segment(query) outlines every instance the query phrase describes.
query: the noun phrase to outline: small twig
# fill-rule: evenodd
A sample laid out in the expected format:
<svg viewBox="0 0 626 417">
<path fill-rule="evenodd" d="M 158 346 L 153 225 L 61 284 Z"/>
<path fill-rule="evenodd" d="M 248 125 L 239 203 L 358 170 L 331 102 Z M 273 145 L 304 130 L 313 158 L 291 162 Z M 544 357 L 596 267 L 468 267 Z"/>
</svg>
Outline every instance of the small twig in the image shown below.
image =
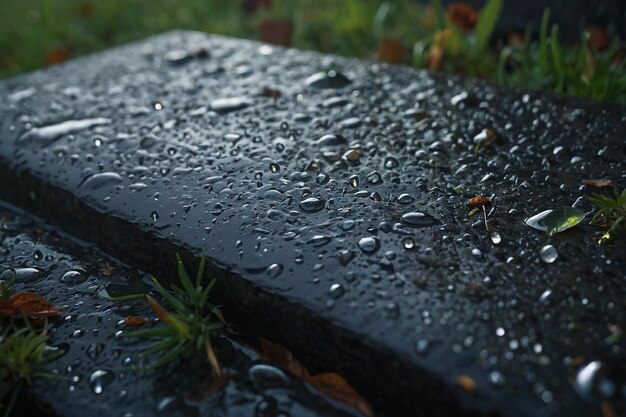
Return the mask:
<svg viewBox="0 0 626 417">
<path fill-rule="evenodd" d="M 483 204 L 482 208 L 484 216 L 484 221 L 485 227 L 487 232 L 489 232 L 489 228 L 488 223 L 486 209 L 484 205 Z"/>
</svg>

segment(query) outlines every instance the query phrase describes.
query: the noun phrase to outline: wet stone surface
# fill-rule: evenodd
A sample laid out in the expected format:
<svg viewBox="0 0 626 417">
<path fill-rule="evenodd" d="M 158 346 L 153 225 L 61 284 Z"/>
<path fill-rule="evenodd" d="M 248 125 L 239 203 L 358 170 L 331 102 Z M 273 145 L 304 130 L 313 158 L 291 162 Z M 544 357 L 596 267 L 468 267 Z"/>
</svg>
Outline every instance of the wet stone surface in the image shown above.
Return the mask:
<svg viewBox="0 0 626 417">
<path fill-rule="evenodd" d="M 342 346 L 318 337 L 317 344 L 333 347 L 325 359 L 346 364 L 341 372 L 359 388 L 384 398 L 402 398 L 393 405 L 424 415 L 463 415 L 452 404 L 462 403 L 464 410 L 508 416 L 601 416 L 606 403 L 623 414 L 626 406 L 625 338 L 626 251 L 623 240 L 599 246 L 600 229 L 589 225 L 590 214 L 578 226 L 550 237 L 524 224 L 525 219 L 543 211 L 572 205 L 591 214 L 593 206 L 582 196 L 600 190 L 582 185 L 583 178 L 610 179 L 621 190 L 626 184 L 625 108 L 530 91 L 504 90 L 489 84 L 383 65 L 193 33 L 175 32 L 0 83 L 0 146 L 2 197 L 49 216 L 84 237 L 95 239 L 122 258 L 127 247 L 126 261 L 157 262 L 159 238 L 199 255 L 206 253 L 217 270 L 230 272 L 235 293 L 225 307 L 236 310 L 239 295 L 262 325 L 256 331 L 291 335 L 310 331 L 298 327 L 300 317 L 312 317 L 322 334 L 352 334 L 356 342 Z M 269 310 L 256 310 L 244 287 L 276 296 L 288 319 L 276 329 L 263 322 Z M 108 217 L 123 220 L 130 230 L 142 230 L 144 240 L 125 239 L 125 235 L 93 237 L 98 221 Z M 469 219 L 466 201 L 478 194 L 495 195 L 487 210 L 489 231 L 485 230 L 481 211 Z M 361 352 L 390 352 L 399 363 L 363 363 Z M 289 348 L 315 356 L 319 346 L 304 338 L 289 340 Z M 455 381 L 464 374 L 476 381 L 475 393 L 464 392 Z M 80 202 L 90 205 L 92 218 L 73 215 Z M 396 380 L 416 388 L 394 393 Z M 395 378 L 393 382 L 377 376 L 376 367 Z M 190 59 L 170 61 L 173 51 Z"/>
<path fill-rule="evenodd" d="M 48 345 L 65 353 L 45 364 L 43 370 L 53 377 L 35 379 L 29 393 L 37 402 L 25 401 L 19 403 L 14 415 L 56 415 L 63 416 L 106 415 L 131 417 L 163 415 L 172 416 L 246 416 L 257 417 L 320 416 L 349 417 L 357 414 L 312 390 L 299 380 L 261 360 L 254 349 L 225 336 L 213 342 L 224 371 L 230 378 L 223 388 L 215 392 L 210 367 L 206 359 L 199 357 L 179 361 L 153 371 L 144 371 L 154 358 L 141 356 L 154 342 L 128 337 L 128 332 L 160 324 L 144 299 L 120 300 L 110 298 L 147 293 L 159 299 L 147 283 L 147 275 L 123 265 L 94 249 L 66 238 L 25 216 L 0 208 L 0 279 L 16 275 L 15 292 L 30 291 L 47 299 L 63 309 L 59 317 L 51 320 Z M 135 316 L 151 319 L 145 326 L 129 327 L 124 324 L 124 317 Z"/>
</svg>

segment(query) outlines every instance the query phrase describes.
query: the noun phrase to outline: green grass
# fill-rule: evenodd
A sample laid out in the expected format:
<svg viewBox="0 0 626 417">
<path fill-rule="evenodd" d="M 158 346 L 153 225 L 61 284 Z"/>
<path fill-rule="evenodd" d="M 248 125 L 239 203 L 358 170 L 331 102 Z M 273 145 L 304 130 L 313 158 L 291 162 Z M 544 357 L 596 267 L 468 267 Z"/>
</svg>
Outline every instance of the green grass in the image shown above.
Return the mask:
<svg viewBox="0 0 626 417">
<path fill-rule="evenodd" d="M 18 326 L 13 322 L 5 325 L 0 336 L 0 413 L 6 417 L 10 415 L 20 391 L 25 384 L 30 384 L 34 378 L 48 377 L 52 376 L 40 370 L 41 364 L 56 357 L 56 353 L 52 353 L 47 350 L 47 344 L 48 338 L 45 330 L 37 331 L 28 325 Z"/>
<path fill-rule="evenodd" d="M 147 295 L 146 299 L 164 326 L 130 332 L 127 336 L 155 340 L 154 344 L 144 352 L 144 356 L 158 355 L 158 359 L 151 364 L 149 369 L 161 366 L 183 357 L 187 357 L 200 352 L 205 354 L 212 367 L 214 374 L 218 379 L 221 375 L 220 368 L 211 343 L 211 338 L 216 336 L 216 331 L 223 326 L 224 320 L 218 307 L 209 302 L 208 297 L 216 282 L 214 278 L 204 287 L 202 282 L 204 274 L 205 258 L 202 258 L 194 282 L 189 276 L 178 254 L 177 263 L 180 286 L 172 285 L 170 290 L 166 290 L 153 276 L 152 281 L 155 288 L 167 303 L 175 310 L 171 313 L 161 306 L 151 297 Z"/>
<path fill-rule="evenodd" d="M 618 231 L 626 231 L 626 188 L 620 194 L 614 189 L 614 198 L 598 194 L 586 197 L 598 208 L 590 223 L 602 226 L 607 227 L 607 231 L 603 235 L 601 241 L 612 239 L 614 233 Z"/>
<path fill-rule="evenodd" d="M 272 9 L 246 12 L 239 1 L 203 0 L 24 0 L 17 5 L 8 1 L 0 2 L 0 27 L 4 28 L 0 42 L 0 77 L 5 77 L 44 66 L 51 60 L 81 55 L 175 28 L 189 29 L 253 39 L 259 39 L 259 24 L 269 19 L 290 20 L 293 24 L 292 45 L 299 48 L 366 58 L 376 58 L 382 40 L 393 40 L 407 50 L 403 60 L 406 64 L 470 76 L 493 79 L 505 85 L 544 89 L 601 100 L 626 103 L 626 63 L 620 56 L 621 45 L 615 38 L 607 50 L 597 51 L 590 45 L 587 33 L 581 33 L 579 43 L 564 46 L 558 39 L 558 27 L 550 25 L 549 10 L 545 13 L 537 39 L 533 41 L 529 27 L 521 44 L 493 39 L 493 30 L 505 5 L 502 0 L 488 0 L 480 13 L 474 29 L 461 28 L 450 22 L 440 0 L 432 0 L 430 6 L 423 6 L 413 0 L 382 1 L 376 0 L 274 0 Z"/>
</svg>

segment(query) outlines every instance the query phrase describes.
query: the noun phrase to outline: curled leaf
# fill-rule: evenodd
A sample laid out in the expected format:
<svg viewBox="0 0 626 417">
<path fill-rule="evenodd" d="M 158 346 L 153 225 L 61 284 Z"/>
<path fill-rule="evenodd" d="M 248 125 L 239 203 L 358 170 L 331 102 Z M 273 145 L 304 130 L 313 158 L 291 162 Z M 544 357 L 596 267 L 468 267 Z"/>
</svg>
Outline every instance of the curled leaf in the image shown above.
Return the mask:
<svg viewBox="0 0 626 417">
<path fill-rule="evenodd" d="M 470 30 L 474 28 L 477 22 L 478 18 L 478 13 L 475 8 L 471 5 L 467 3 L 453 3 L 448 7 L 447 12 L 447 16 L 449 21 L 464 30 Z"/>
<path fill-rule="evenodd" d="M 336 373 L 324 373 L 311 376 L 306 368 L 295 358 L 291 352 L 281 345 L 262 339 L 260 340 L 262 352 L 259 355 L 269 363 L 287 372 L 300 379 L 311 386 L 311 387 L 333 399 L 352 407 L 366 417 L 374 417 L 374 413 L 368 402 L 360 396 L 356 390 L 340 375 Z"/>
<path fill-rule="evenodd" d="M 467 207 L 472 208 L 481 207 L 491 202 L 494 196 L 490 196 L 478 195 L 471 199 L 466 203 Z"/>
<path fill-rule="evenodd" d="M 51 302 L 39 296 L 29 292 L 21 292 L 5 300 L 0 300 L 0 317 L 11 318 L 25 316 L 35 318 L 40 318 L 58 315 L 62 309 L 62 308 L 54 306 Z"/>
<path fill-rule="evenodd" d="M 455 383 L 461 388 L 465 391 L 471 393 L 475 392 L 476 388 L 476 384 L 475 380 L 471 377 L 467 375 L 460 375 L 455 379 Z"/>
<path fill-rule="evenodd" d="M 609 187 L 613 185 L 612 181 L 608 179 L 586 179 L 581 182 L 586 185 L 598 188 Z"/>
<path fill-rule="evenodd" d="M 128 316 L 124 318 L 124 324 L 127 326 L 138 326 L 143 325 L 149 322 L 149 320 L 143 317 L 137 316 Z"/>
</svg>

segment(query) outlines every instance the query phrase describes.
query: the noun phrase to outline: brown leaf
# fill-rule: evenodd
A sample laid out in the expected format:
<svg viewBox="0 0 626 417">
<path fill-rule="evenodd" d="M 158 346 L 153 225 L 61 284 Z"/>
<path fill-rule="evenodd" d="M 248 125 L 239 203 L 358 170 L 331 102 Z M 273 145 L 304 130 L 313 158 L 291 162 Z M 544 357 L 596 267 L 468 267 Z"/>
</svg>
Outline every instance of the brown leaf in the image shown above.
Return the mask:
<svg viewBox="0 0 626 417">
<path fill-rule="evenodd" d="M 68 60 L 71 56 L 70 52 L 64 48 L 58 47 L 51 52 L 47 55 L 46 60 L 47 65 L 51 65 L 60 63 Z"/>
<path fill-rule="evenodd" d="M 475 380 L 471 377 L 467 375 L 459 375 L 455 380 L 456 384 L 461 388 L 467 392 L 471 393 L 475 392 L 476 388 L 476 384 Z"/>
<path fill-rule="evenodd" d="M 307 369 L 294 357 L 292 353 L 281 345 L 269 341 L 264 339 L 260 340 L 262 350 L 261 357 L 277 367 L 288 372 L 301 379 L 308 380 L 310 376 Z"/>
<path fill-rule="evenodd" d="M 473 29 L 477 22 L 478 17 L 478 13 L 474 7 L 469 4 L 465 3 L 454 3 L 449 6 L 447 10 L 447 16 L 449 21 L 462 29 L 467 31 Z"/>
<path fill-rule="evenodd" d="M 602 411 L 603 417 L 619 417 L 610 403 L 605 401 L 606 402 L 602 402 L 600 407 Z"/>
<path fill-rule="evenodd" d="M 105 260 L 105 265 L 101 271 L 101 272 L 103 276 L 110 276 L 115 270 L 116 269 L 112 266 L 106 261 Z"/>
<path fill-rule="evenodd" d="M 0 301 L 0 316 L 7 318 L 26 316 L 36 318 L 55 316 L 59 314 L 62 308 L 54 306 L 52 303 L 41 297 L 29 292 L 21 292 L 4 301 Z"/>
<path fill-rule="evenodd" d="M 404 62 L 405 49 L 402 44 L 398 41 L 394 39 L 382 39 L 378 46 L 378 53 L 377 51 L 378 59 L 380 60 L 394 64 L 400 64 Z"/>
<path fill-rule="evenodd" d="M 264 360 L 302 380 L 318 391 L 338 401 L 350 406 L 358 411 L 366 417 L 374 417 L 374 413 L 368 402 L 360 396 L 356 390 L 340 375 L 336 373 L 325 373 L 311 376 L 306 368 L 295 358 L 291 352 L 281 345 L 262 339 L 260 340 L 262 351 L 260 355 Z"/>
<path fill-rule="evenodd" d="M 491 202 L 494 196 L 490 196 L 478 195 L 471 199 L 466 203 L 467 207 L 472 208 L 482 207 L 483 206 Z"/>
<path fill-rule="evenodd" d="M 143 317 L 137 316 L 128 316 L 124 318 L 124 324 L 127 326 L 138 326 L 143 325 L 149 322 L 149 320 Z"/>
<path fill-rule="evenodd" d="M 612 181 L 608 179 L 586 179 L 581 182 L 586 185 L 598 188 L 607 187 L 609 187 L 613 185 Z"/>
<path fill-rule="evenodd" d="M 159 319 L 160 320 L 165 323 L 167 323 L 170 316 L 170 312 L 169 312 L 163 307 L 153 298 L 150 296 L 146 294 L 146 300 Z"/>
<path fill-rule="evenodd" d="M 373 417 L 374 413 L 371 407 L 345 379 L 340 375 L 336 373 L 324 373 L 313 376 L 309 380 L 310 385 L 319 391 L 338 401 L 348 405 L 361 412 L 364 416 Z"/>
<path fill-rule="evenodd" d="M 441 31 L 439 31 L 435 34 L 432 46 L 430 49 L 429 56 L 426 64 L 427 68 L 431 70 L 436 71 L 440 70 L 444 55 L 446 41 L 451 37 L 453 32 L 449 28 Z"/>
</svg>

